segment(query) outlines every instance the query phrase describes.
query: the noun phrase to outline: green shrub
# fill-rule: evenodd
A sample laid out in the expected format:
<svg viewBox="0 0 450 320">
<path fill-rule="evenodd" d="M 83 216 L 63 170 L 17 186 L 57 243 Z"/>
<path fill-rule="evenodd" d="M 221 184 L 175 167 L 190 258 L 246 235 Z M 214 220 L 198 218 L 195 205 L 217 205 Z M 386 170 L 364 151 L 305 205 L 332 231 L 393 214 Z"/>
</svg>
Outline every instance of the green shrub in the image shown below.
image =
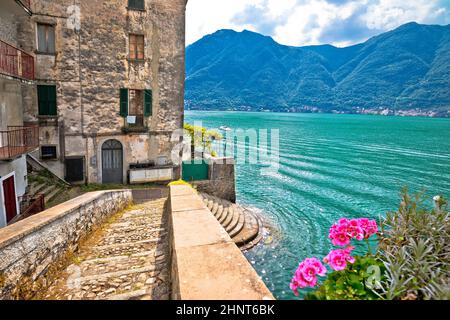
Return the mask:
<svg viewBox="0 0 450 320">
<path fill-rule="evenodd" d="M 186 123 L 184 125 L 184 129 L 187 134 L 190 138 L 191 142 L 191 148 L 200 147 L 204 150 L 212 155 L 213 157 L 216 156 L 216 152 L 212 149 L 214 141 L 218 141 L 224 138 L 222 136 L 219 132 L 213 130 L 209 130 L 205 128 L 200 126 L 196 126 Z"/>
<path fill-rule="evenodd" d="M 424 204 L 427 199 L 420 194 L 412 198 L 408 195 L 406 188 L 402 193 L 402 200 L 398 211 L 388 213 L 381 224 L 381 232 L 379 237 L 380 257 L 386 268 L 386 277 L 383 283 L 383 293 L 387 299 L 449 299 L 449 282 L 450 232 L 449 213 L 447 207 L 447 201 L 442 197 L 437 197 L 434 209 L 427 208 Z"/>
</svg>

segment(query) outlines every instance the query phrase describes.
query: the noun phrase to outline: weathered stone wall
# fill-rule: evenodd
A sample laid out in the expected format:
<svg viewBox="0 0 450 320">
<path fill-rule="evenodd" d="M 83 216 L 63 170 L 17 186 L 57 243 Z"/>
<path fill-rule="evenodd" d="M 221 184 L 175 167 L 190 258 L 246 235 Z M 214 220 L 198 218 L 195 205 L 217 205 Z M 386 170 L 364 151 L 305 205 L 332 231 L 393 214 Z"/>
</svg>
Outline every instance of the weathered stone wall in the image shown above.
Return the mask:
<svg viewBox="0 0 450 320">
<path fill-rule="evenodd" d="M 234 159 L 230 158 L 212 158 L 208 159 L 209 165 L 209 180 L 203 181 L 197 181 L 193 183 L 197 188 L 198 191 L 207 193 L 214 196 L 236 203 L 235 178 L 235 164 Z"/>
<path fill-rule="evenodd" d="M 170 186 L 169 209 L 171 228 L 171 246 L 172 268 L 171 272 L 172 290 L 172 299 L 178 300 L 273 300 L 273 296 L 251 265 L 231 239 L 227 233 L 207 208 L 204 203 L 190 186 Z"/>
<path fill-rule="evenodd" d="M 21 86 L 20 82 L 0 77 L 0 130 L 7 130 L 7 126 L 19 126 L 23 125 L 23 110 L 22 105 Z"/>
<path fill-rule="evenodd" d="M 42 287 L 47 285 L 49 280 L 60 264 L 64 264 L 66 260 L 79 244 L 90 232 L 101 224 L 111 215 L 123 209 L 132 202 L 132 195 L 130 190 L 122 190 L 118 191 L 106 191 L 89 193 L 7 227 L 0 230 L 0 299 L 28 299 L 33 297 Z"/>
<path fill-rule="evenodd" d="M 90 182 L 102 182 L 100 147 L 107 139 L 118 139 L 124 146 L 124 182 L 129 163 L 146 162 L 162 155 L 170 158 L 170 153 L 175 143 L 170 141 L 171 132 L 183 126 L 184 94 L 185 16 L 186 0 L 145 0 L 146 11 L 127 10 L 128 0 L 59 0 L 33 0 L 33 14 L 31 21 L 20 28 L 21 44 L 31 51 L 36 51 L 36 23 L 48 23 L 56 26 L 56 55 L 45 55 L 37 53 L 36 76 L 38 84 L 57 84 L 58 118 L 64 129 L 58 131 L 56 126 L 42 125 L 41 144 L 53 143 L 58 140 L 66 141 L 63 146 L 59 143 L 58 151 L 60 161 L 72 156 L 83 156 L 87 165 L 86 174 Z M 125 120 L 119 114 L 120 103 L 119 88 L 140 89 L 153 89 L 153 115 L 145 120 L 146 130 L 132 134 L 123 134 Z M 129 34 L 142 34 L 145 38 L 145 60 L 137 62 L 129 60 Z M 26 122 L 38 122 L 37 94 L 35 90 L 24 94 Z M 79 6 L 81 17 L 81 27 L 78 32 L 68 27 L 69 13 L 68 8 L 73 5 Z"/>
<path fill-rule="evenodd" d="M 18 29 L 17 28 L 17 16 L 12 12 L 11 12 L 5 8 L 0 8 L 0 39 L 12 45 L 17 46 L 18 44 L 17 37 L 18 39 L 17 33 Z"/>
</svg>

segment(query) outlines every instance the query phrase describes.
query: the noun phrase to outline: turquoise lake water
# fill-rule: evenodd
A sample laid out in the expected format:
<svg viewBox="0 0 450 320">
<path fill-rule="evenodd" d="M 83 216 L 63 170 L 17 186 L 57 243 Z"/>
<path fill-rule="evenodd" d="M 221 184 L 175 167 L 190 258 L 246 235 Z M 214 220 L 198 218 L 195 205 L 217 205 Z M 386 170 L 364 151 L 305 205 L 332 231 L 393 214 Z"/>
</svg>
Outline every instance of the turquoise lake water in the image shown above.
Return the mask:
<svg viewBox="0 0 450 320">
<path fill-rule="evenodd" d="M 241 164 L 237 166 L 237 197 L 239 203 L 261 210 L 280 229 L 280 234 L 274 234 L 273 242 L 268 241 L 246 254 L 248 258 L 277 299 L 295 299 L 289 288 L 289 282 L 299 262 L 307 257 L 323 258 L 332 247 L 327 237 L 330 226 L 341 217 L 369 217 L 376 218 L 388 211 L 396 210 L 399 203 L 399 194 L 402 187 L 406 186 L 412 191 L 424 191 L 429 195 L 443 194 L 448 198 L 450 194 L 450 119 L 388 117 L 359 115 L 298 114 L 187 111 L 185 122 L 202 121 L 204 127 L 217 128 L 224 125 L 234 129 L 279 129 L 279 141 L 280 165 L 278 173 L 267 176 L 261 175 L 261 164 Z"/>
</svg>

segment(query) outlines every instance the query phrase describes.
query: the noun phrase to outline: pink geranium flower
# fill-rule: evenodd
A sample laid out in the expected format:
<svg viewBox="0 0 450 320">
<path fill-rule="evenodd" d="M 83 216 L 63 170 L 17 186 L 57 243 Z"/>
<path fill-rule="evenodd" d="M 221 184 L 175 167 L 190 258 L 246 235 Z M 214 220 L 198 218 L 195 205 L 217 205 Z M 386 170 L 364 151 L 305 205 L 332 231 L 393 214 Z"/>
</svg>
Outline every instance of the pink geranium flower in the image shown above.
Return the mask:
<svg viewBox="0 0 450 320">
<path fill-rule="evenodd" d="M 314 258 L 308 258 L 299 264 L 299 265 L 290 284 L 290 288 L 295 293 L 293 294 L 298 295 L 298 289 L 301 288 L 311 287 L 315 287 L 317 283 L 317 276 L 324 276 L 326 273 L 326 269 L 323 265 L 318 259 Z"/>
<path fill-rule="evenodd" d="M 370 220 L 366 218 L 359 218 L 361 219 L 357 219 L 360 226 L 363 229 L 364 233 L 364 239 L 367 239 L 378 232 L 378 229 L 377 224 L 375 220 Z"/>
<path fill-rule="evenodd" d="M 355 261 L 355 258 L 350 255 L 351 251 L 355 248 L 353 247 L 348 247 L 345 249 L 339 249 L 331 251 L 324 259 L 324 262 L 330 265 L 331 268 L 336 271 L 340 271 L 345 269 L 347 265 L 347 263 L 351 263 L 352 265 Z"/>
<path fill-rule="evenodd" d="M 355 239 L 359 241 L 365 239 L 367 239 L 378 231 L 377 225 L 375 220 L 370 220 L 366 218 L 356 219 L 351 219 L 341 218 L 338 223 L 333 225 L 330 229 L 329 234 L 329 238 L 334 246 L 346 246 L 350 244 L 351 239 Z"/>
</svg>

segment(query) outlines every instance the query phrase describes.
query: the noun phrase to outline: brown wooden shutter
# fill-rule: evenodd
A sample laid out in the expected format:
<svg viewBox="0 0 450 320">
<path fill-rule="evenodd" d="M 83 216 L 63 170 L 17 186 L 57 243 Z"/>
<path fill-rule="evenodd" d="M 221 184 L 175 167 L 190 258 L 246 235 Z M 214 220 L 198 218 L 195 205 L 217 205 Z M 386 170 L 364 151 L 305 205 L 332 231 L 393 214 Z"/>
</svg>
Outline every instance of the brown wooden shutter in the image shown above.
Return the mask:
<svg viewBox="0 0 450 320">
<path fill-rule="evenodd" d="M 132 59 L 136 59 L 136 36 L 134 35 L 129 35 L 129 58 Z"/>
<path fill-rule="evenodd" d="M 137 59 L 143 60 L 144 58 L 144 36 L 140 35 L 141 36 L 137 36 L 137 41 L 136 39 L 137 45 Z"/>
</svg>

